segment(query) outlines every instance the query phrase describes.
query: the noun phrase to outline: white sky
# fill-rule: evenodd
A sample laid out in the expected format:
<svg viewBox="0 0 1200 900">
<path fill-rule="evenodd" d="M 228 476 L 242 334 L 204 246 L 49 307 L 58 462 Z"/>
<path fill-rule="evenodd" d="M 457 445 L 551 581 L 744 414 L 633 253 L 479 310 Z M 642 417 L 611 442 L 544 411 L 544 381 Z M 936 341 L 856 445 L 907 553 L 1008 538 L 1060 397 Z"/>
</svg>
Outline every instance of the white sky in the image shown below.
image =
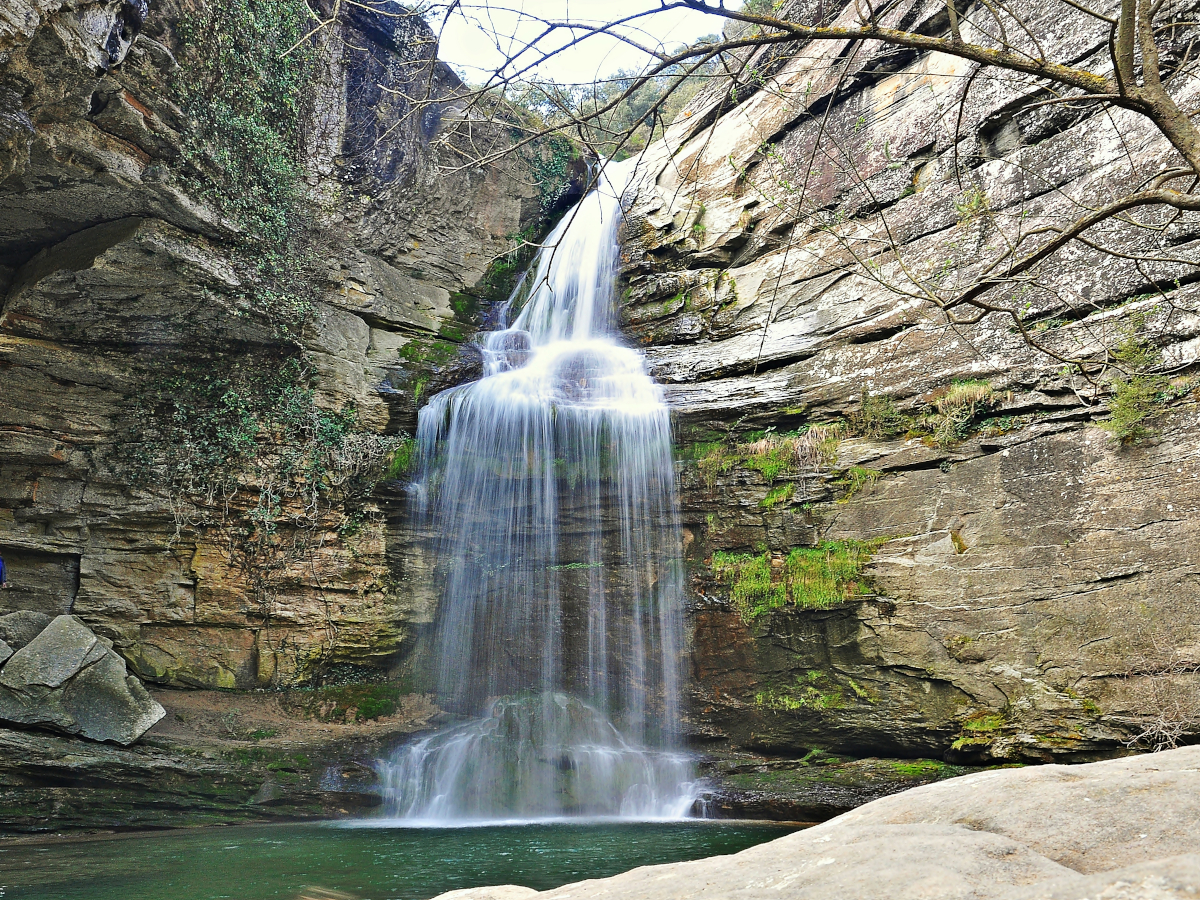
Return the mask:
<svg viewBox="0 0 1200 900">
<path fill-rule="evenodd" d="M 505 60 L 496 41 L 511 55 L 521 46 L 506 38 L 515 34 L 518 41 L 529 42 L 546 26 L 527 17 L 534 16 L 557 21 L 588 22 L 609 21 L 659 6 L 659 0 L 463 0 L 461 12 L 452 13 L 443 30 L 438 57 L 460 70 L 472 84 L 484 81 Z M 538 67 L 536 75 L 563 83 L 589 82 L 622 69 L 640 69 L 652 59 L 637 49 L 605 35 L 592 36 Z M 655 45 L 668 49 L 710 34 L 720 34 L 724 18 L 683 9 L 648 16 L 631 26 L 643 32 L 630 35 L 644 45 Z M 549 39 L 545 49 L 567 43 L 567 32 L 561 32 Z M 436 26 L 438 19 L 429 17 Z"/>
</svg>

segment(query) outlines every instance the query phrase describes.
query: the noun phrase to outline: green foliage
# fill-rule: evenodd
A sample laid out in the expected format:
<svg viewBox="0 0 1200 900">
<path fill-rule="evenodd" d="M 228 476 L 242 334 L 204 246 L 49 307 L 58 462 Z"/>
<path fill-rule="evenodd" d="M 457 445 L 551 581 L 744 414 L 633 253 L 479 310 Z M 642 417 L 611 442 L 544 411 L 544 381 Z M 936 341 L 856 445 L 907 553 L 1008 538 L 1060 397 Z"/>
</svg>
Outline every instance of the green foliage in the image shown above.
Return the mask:
<svg viewBox="0 0 1200 900">
<path fill-rule="evenodd" d="M 234 762 L 247 766 L 259 767 L 274 773 L 284 772 L 292 774 L 309 769 L 312 764 L 310 759 L 302 753 L 289 753 L 271 748 L 258 747 L 244 748 L 239 747 L 224 751 L 223 755 Z"/>
<path fill-rule="evenodd" d="M 846 706 L 848 701 L 845 686 L 833 675 L 815 670 L 810 670 L 796 677 L 791 684 L 772 687 L 755 695 L 755 705 L 763 709 L 792 712 L 803 710 L 820 710 L 837 709 Z M 856 699 L 864 699 L 857 694 L 860 689 L 851 692 Z"/>
<path fill-rule="evenodd" d="M 444 365 L 454 359 L 459 351 L 459 346 L 450 340 L 417 337 L 404 344 L 399 351 L 399 357 L 411 363 L 427 363 L 436 367 Z"/>
<path fill-rule="evenodd" d="M 968 751 L 987 748 L 1000 736 L 1007 723 L 1006 713 L 983 710 L 970 715 L 962 724 L 960 735 L 951 745 L 951 749 Z"/>
<path fill-rule="evenodd" d="M 979 423 L 986 413 L 997 405 L 999 398 L 987 381 L 970 379 L 955 381 L 935 393 L 930 404 L 919 409 L 915 415 L 904 414 L 896 405 L 892 398 L 863 391 L 860 408 L 847 416 L 847 423 L 850 433 L 873 439 L 890 439 L 906 434 L 924 436 L 938 446 L 946 447 L 965 439 Z"/>
<path fill-rule="evenodd" d="M 315 21 L 305 0 L 226 0 L 212 4 L 201 14 L 184 17 L 178 29 L 182 45 L 181 69 L 174 85 L 175 97 L 190 122 L 182 153 L 206 198 L 228 213 L 255 239 L 273 243 L 286 243 L 297 217 L 301 123 L 315 62 L 314 50 L 302 40 Z"/>
<path fill-rule="evenodd" d="M 935 395 L 932 411 L 922 417 L 917 423 L 932 436 L 934 443 L 941 447 L 947 447 L 967 437 L 974 423 L 982 417 L 986 411 L 995 406 L 998 400 L 991 385 L 981 380 L 958 380 Z"/>
<path fill-rule="evenodd" d="M 1131 316 L 1119 342 L 1109 350 L 1109 355 L 1119 368 L 1128 373 L 1136 373 L 1143 372 L 1160 362 L 1161 354 L 1146 338 L 1143 333 L 1147 318 L 1147 314 L 1141 313 Z"/>
<path fill-rule="evenodd" d="M 845 472 L 843 476 L 834 483 L 846 485 L 846 491 L 838 502 L 843 503 L 847 502 L 859 491 L 864 487 L 870 485 L 882 477 L 883 473 L 880 471 L 861 466 L 853 466 Z"/>
<path fill-rule="evenodd" d="M 812 470 L 831 465 L 836 459 L 837 451 L 843 432 L 841 424 L 811 426 L 806 430 L 780 435 L 767 432 L 747 436 L 755 439 L 734 445 L 721 442 L 694 447 L 704 449 L 698 460 L 698 468 L 707 485 L 711 488 L 719 475 L 729 474 L 737 466 L 759 472 L 770 485 L 782 475 Z"/>
<path fill-rule="evenodd" d="M 896 760 L 887 762 L 897 775 L 916 778 L 942 778 L 956 776 L 962 774 L 963 770 L 939 760 L 931 760 L 920 759 L 916 760 Z"/>
<path fill-rule="evenodd" d="M 1109 417 L 1097 424 L 1111 433 L 1117 442 L 1127 445 L 1139 443 L 1155 435 L 1156 431 L 1147 426 L 1146 420 L 1161 410 L 1169 397 L 1170 383 L 1166 377 L 1155 375 L 1135 375 L 1127 379 L 1116 378 L 1111 381 L 1112 397 L 1109 404 Z"/>
<path fill-rule="evenodd" d="M 571 185 L 571 164 L 580 159 L 579 146 L 564 135 L 554 134 L 547 137 L 532 156 L 531 161 L 532 174 L 539 191 L 539 202 L 543 215 L 549 214 Z"/>
<path fill-rule="evenodd" d="M 1115 375 L 1108 380 L 1112 395 L 1109 405 L 1109 417 L 1098 425 L 1111 433 L 1118 443 L 1125 445 L 1137 444 L 1155 435 L 1155 431 L 1146 425 L 1146 420 L 1161 410 L 1171 398 L 1171 383 L 1165 376 L 1152 374 L 1147 371 L 1160 361 L 1162 355 L 1142 334 L 1147 318 L 1145 314 L 1139 314 L 1131 317 L 1120 342 L 1108 352 L 1118 368 L 1128 375 Z"/>
<path fill-rule="evenodd" d="M 480 299 L 470 294 L 459 292 L 451 294 L 451 306 L 453 310 L 455 320 L 470 325 L 480 325 Z"/>
<path fill-rule="evenodd" d="M 381 481 L 390 481 L 401 480 L 412 472 L 416 464 L 418 445 L 416 440 L 410 437 L 404 436 L 396 447 L 391 453 Z"/>
<path fill-rule="evenodd" d="M 139 399 L 135 412 L 137 440 L 127 454 L 137 476 L 167 485 L 179 528 L 217 524 L 228 530 L 231 547 L 238 551 L 262 598 L 267 595 L 266 584 L 275 558 L 284 548 L 276 533 L 284 521 L 295 528 L 315 527 L 320 506 L 367 497 L 384 473 L 390 454 L 400 454 L 404 439 L 356 431 L 356 414 L 320 409 L 299 361 L 293 358 L 271 363 L 260 358 L 231 364 L 182 366 Z M 352 509 L 340 530 L 348 538 L 362 525 Z M 295 535 L 286 545 L 288 552 L 300 552 L 305 542 Z M 245 510 L 241 518 L 229 519 L 233 510 Z"/>
<path fill-rule="evenodd" d="M 963 729 L 970 731 L 994 731 L 1003 727 L 1005 723 L 1003 715 L 997 713 L 995 714 L 986 714 L 978 715 L 964 722 Z"/>
<path fill-rule="evenodd" d="M 763 499 L 759 503 L 759 507 L 770 510 L 774 508 L 777 504 L 791 500 L 794 494 L 795 487 L 794 483 L 788 482 L 771 488 Z"/>
<path fill-rule="evenodd" d="M 966 224 L 983 215 L 989 211 L 989 202 L 985 192 L 978 189 L 967 189 L 952 202 L 960 224 Z"/>
<path fill-rule="evenodd" d="M 729 587 L 731 600 L 742 619 L 748 623 L 770 611 L 790 605 L 808 609 L 830 608 L 871 591 L 862 571 L 885 539 L 868 541 L 826 541 L 814 548 L 793 548 L 784 559 L 772 559 L 771 554 L 733 554 L 717 551 L 712 555 L 711 568 L 716 579 Z"/>
<path fill-rule="evenodd" d="M 501 302 L 508 299 L 514 292 L 521 276 L 536 255 L 539 230 L 537 225 L 533 224 L 520 232 L 507 235 L 506 239 L 513 244 L 513 249 L 497 258 L 491 263 L 480 282 L 475 288 L 482 299 L 494 302 Z"/>
<path fill-rule="evenodd" d="M 209 493 L 234 480 L 248 462 L 258 455 L 261 439 L 275 431 L 299 425 L 311 403 L 311 393 L 301 385 L 300 363 L 288 358 L 275 367 L 239 361 L 228 365 L 185 368 L 157 384 L 155 394 L 142 400 L 145 405 L 140 411 L 146 438 L 141 446 L 146 464 L 164 463 L 171 481 L 197 493 Z"/>
<path fill-rule="evenodd" d="M 370 720 L 393 715 L 396 711 L 401 697 L 407 693 L 406 686 L 396 682 L 336 685 L 291 692 L 282 702 L 297 713 L 326 722 L 349 722 Z"/>
<path fill-rule="evenodd" d="M 316 52 L 304 38 L 315 20 L 305 0 L 225 0 L 183 17 L 178 27 L 181 67 L 173 83 L 173 95 L 189 122 L 181 144 L 181 175 L 190 193 L 219 209 L 240 228 L 239 245 L 232 258 L 244 287 L 244 302 L 249 310 L 265 316 L 281 336 L 294 338 L 311 310 L 311 297 L 316 291 L 306 270 L 319 267 L 318 255 L 311 246 L 301 178 L 301 128 L 311 90 Z"/>
<path fill-rule="evenodd" d="M 730 599 L 744 621 L 749 622 L 767 611 L 784 606 L 787 600 L 786 584 L 781 580 L 774 579 L 771 566 L 771 557 L 768 552 L 760 555 L 742 554 L 731 554 L 718 551 L 713 553 L 711 567 L 715 578 L 730 587 Z"/>
<path fill-rule="evenodd" d="M 874 439 L 890 439 L 908 431 L 911 426 L 909 417 L 905 416 L 897 407 L 893 399 L 885 395 L 873 395 L 865 388 L 862 392 L 860 406 L 858 410 L 849 414 L 847 418 L 850 429 L 855 434 Z"/>
</svg>

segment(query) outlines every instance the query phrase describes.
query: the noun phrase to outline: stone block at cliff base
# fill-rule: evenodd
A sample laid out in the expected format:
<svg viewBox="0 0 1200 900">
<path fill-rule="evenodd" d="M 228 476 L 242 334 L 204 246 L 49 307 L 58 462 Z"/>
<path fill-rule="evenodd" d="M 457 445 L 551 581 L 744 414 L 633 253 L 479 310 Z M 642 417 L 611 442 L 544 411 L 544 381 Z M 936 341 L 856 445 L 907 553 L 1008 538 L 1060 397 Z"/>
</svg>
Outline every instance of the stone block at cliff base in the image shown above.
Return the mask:
<svg viewBox="0 0 1200 900">
<path fill-rule="evenodd" d="M 19 610 L 5 615 L 0 615 L 0 640 L 4 641 L 15 651 L 19 650 L 39 635 L 52 621 L 52 617 L 43 613 L 31 610 Z"/>
<path fill-rule="evenodd" d="M 132 744 L 166 713 L 151 697 L 137 678 L 127 673 L 125 661 L 112 650 L 110 643 L 96 636 L 77 617 L 64 615 L 54 619 L 37 636 L 6 660 L 0 672 L 0 719 L 17 724 L 48 728 L 98 741 L 111 741 L 122 744 Z"/>
</svg>

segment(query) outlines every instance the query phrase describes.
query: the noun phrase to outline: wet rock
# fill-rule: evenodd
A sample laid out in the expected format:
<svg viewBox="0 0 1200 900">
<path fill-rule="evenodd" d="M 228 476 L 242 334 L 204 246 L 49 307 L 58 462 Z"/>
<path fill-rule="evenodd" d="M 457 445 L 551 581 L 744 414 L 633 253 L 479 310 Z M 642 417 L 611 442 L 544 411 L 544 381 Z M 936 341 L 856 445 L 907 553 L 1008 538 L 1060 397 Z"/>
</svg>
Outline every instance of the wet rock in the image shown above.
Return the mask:
<svg viewBox="0 0 1200 900">
<path fill-rule="evenodd" d="M 11 656 L 0 671 L 0 720 L 55 729 L 95 740 L 131 744 L 166 713 L 161 706 L 153 700 L 137 678 L 127 674 L 125 663 L 111 648 L 111 644 L 96 636 L 74 616 L 59 616 L 28 644 Z"/>
<path fill-rule="evenodd" d="M 695 739 L 797 756 L 814 747 L 855 754 L 948 756 L 956 761 L 1097 759 L 1118 752 L 1162 711 L 1195 735 L 1200 675 L 1179 673 L 1166 693 L 1147 674 L 1193 656 L 1200 633 L 1200 570 L 1195 559 L 1198 443 L 1195 392 L 1158 411 L 1155 440 L 1124 448 L 1090 425 L 1105 414 L 1050 354 L 1031 346 L 998 314 L 958 328 L 872 267 L 902 260 L 905 276 L 953 263 L 959 278 L 973 278 L 983 257 L 960 240 L 994 241 L 996 227 L 976 229 L 958 213 L 961 136 L 969 136 L 973 184 L 994 214 L 1048 222 L 1094 191 L 1137 189 L 1118 169 L 1121 142 L 1136 134 L 1138 167 L 1157 171 L 1171 154 L 1161 134 L 1135 115 L 1105 123 L 1099 112 L 1052 114 L 1025 86 L 999 79 L 987 91 L 964 91 L 960 63 L 936 56 L 905 57 L 882 45 L 855 58 L 844 77 L 822 75 L 843 50 L 827 43 L 800 54 L 760 55 L 750 64 L 763 86 L 756 92 L 714 83 L 646 154 L 643 176 L 628 197 L 620 320 L 663 385 L 687 451 L 764 428 L 780 432 L 843 419 L 860 411 L 864 390 L 914 414 L 955 380 L 986 380 L 1003 400 L 991 414 L 987 436 L 941 447 L 922 439 L 844 441 L 838 461 L 820 472 L 770 480 L 747 466 L 704 479 L 691 464 L 681 465 L 683 523 L 693 537 L 691 732 Z M 1144 317 L 1165 369 L 1194 376 L 1200 353 L 1200 284 L 1182 282 L 1164 299 L 1145 295 L 1135 228 L 1113 236 L 1122 259 L 1091 249 L 1056 262 L 1029 313 L 1044 347 L 1063 356 L 1096 358 Z M 713 552 L 786 554 L 825 540 L 891 538 L 866 574 L 876 595 L 827 610 L 783 609 L 744 623 L 705 564 Z M 1084 30 L 1047 26 L 1058 49 L 1077 59 L 1097 48 Z M 852 14 L 852 4 L 786 4 L 780 14 L 816 21 Z M 854 177 L 836 163 L 805 164 L 844 135 Z M 808 206 L 800 215 L 767 199 L 802 181 Z M 882 474 L 851 497 L 845 475 L 853 465 Z M 962 132 L 943 128 L 940 110 L 961 100 Z M 819 207 L 847 229 L 834 238 L 808 211 Z M 811 672 L 828 702 L 800 702 Z M 1199 237 L 1193 222 L 1177 238 L 1191 248 Z M 788 501 L 767 501 L 770 490 L 795 490 Z M 1184 310 L 1177 322 L 1164 320 L 1168 307 Z M 848 253 L 873 257 L 861 268 Z M 821 120 L 804 112 L 823 103 Z M 1029 179 L 1055 186 L 1045 195 Z"/>
<path fill-rule="evenodd" d="M 0 639 L 6 642 L 14 651 L 19 650 L 39 635 L 52 620 L 52 617 L 43 613 L 30 610 L 19 610 L 8 614 L 0 616 Z"/>
<path fill-rule="evenodd" d="M 1195 645 L 1200 605 L 1190 536 L 1195 521 L 1179 512 L 1200 506 L 1200 471 L 1191 461 L 1200 446 L 1194 403 L 1162 416 L 1160 438 L 1141 448 L 1116 447 L 1101 430 L 1050 418 L 1007 434 L 976 438 L 943 450 L 915 440 L 841 442 L 838 467 L 864 466 L 880 474 L 851 497 L 827 475 L 794 480 L 795 496 L 766 510 L 759 504 L 771 488 L 756 472 L 730 472 L 709 488 L 690 465 L 682 471 L 683 522 L 700 537 L 693 549 L 692 726 L 697 738 L 795 756 L 815 747 L 848 755 L 928 756 L 969 764 L 1006 760 L 1087 762 L 1125 753 L 1125 743 L 1159 715 L 1186 720 L 1200 693 L 1200 676 L 1183 672 L 1169 681 L 1151 675 Z M 703 559 L 715 550 L 750 552 L 761 543 L 777 554 L 825 540 L 885 540 L 865 571 L 873 592 L 828 609 L 780 608 L 746 622 L 728 600 L 728 587 L 715 583 Z"/>
<path fill-rule="evenodd" d="M 527 364 L 532 355 L 531 339 L 528 332 L 520 329 L 505 331 L 487 352 L 494 355 L 494 364 L 499 372 L 507 371 L 520 368 Z"/>
<path fill-rule="evenodd" d="M 319 775 L 330 756 L 344 756 L 349 751 L 343 746 L 303 748 L 315 760 L 311 767 L 298 766 L 295 747 L 267 749 L 255 744 L 251 754 L 245 744 L 236 744 L 224 750 L 146 739 L 128 748 L 42 733 L 0 729 L 0 835 L 77 830 L 147 828 L 322 818 L 361 814 L 380 803 L 378 794 L 321 790 Z M 282 795 L 269 805 L 251 803 L 265 780 L 277 785 Z M 279 765 L 300 770 L 288 784 L 278 784 Z"/>
<path fill-rule="evenodd" d="M 948 778 L 954 778 L 976 770 L 935 760 L 870 759 L 847 761 L 832 759 L 801 760 L 766 757 L 735 756 L 703 761 L 699 767 L 703 785 L 697 811 L 710 818 L 753 819 L 799 822 L 821 822 L 889 795 Z"/>
</svg>

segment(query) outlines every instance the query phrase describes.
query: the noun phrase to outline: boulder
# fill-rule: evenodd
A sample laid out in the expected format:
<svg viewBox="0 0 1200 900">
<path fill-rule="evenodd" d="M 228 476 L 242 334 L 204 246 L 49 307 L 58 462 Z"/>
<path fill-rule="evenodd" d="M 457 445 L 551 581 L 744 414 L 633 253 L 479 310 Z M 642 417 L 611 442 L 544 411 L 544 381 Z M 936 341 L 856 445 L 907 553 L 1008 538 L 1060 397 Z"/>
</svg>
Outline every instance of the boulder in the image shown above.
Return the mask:
<svg viewBox="0 0 1200 900">
<path fill-rule="evenodd" d="M 2 665 L 7 659 L 13 655 L 14 651 L 5 641 L 0 640 L 0 665 Z"/>
<path fill-rule="evenodd" d="M 683 900 L 756 900 L 845 900 L 1086 900 L 1171 900 L 1200 897 L 1200 746 L 1085 765 L 996 770 L 943 781 L 876 801 L 817 826 L 730 856 L 638 869 L 610 878 L 578 883 L 535 895 L 550 900 Z M 454 892 L 454 900 L 485 900 L 495 888 L 480 888 L 478 893 Z"/>
<path fill-rule="evenodd" d="M 0 639 L 7 643 L 14 651 L 21 649 L 39 635 L 52 621 L 52 617 L 44 613 L 31 610 L 20 610 L 0 616 Z"/>
<path fill-rule="evenodd" d="M 32 640 L 10 656 L 0 671 L 0 720 L 49 728 L 95 740 L 131 744 L 166 714 L 164 710 L 149 694 L 137 678 L 128 674 L 124 660 L 113 651 L 109 642 L 96 636 L 77 618 L 65 615 L 56 618 Z"/>
</svg>

